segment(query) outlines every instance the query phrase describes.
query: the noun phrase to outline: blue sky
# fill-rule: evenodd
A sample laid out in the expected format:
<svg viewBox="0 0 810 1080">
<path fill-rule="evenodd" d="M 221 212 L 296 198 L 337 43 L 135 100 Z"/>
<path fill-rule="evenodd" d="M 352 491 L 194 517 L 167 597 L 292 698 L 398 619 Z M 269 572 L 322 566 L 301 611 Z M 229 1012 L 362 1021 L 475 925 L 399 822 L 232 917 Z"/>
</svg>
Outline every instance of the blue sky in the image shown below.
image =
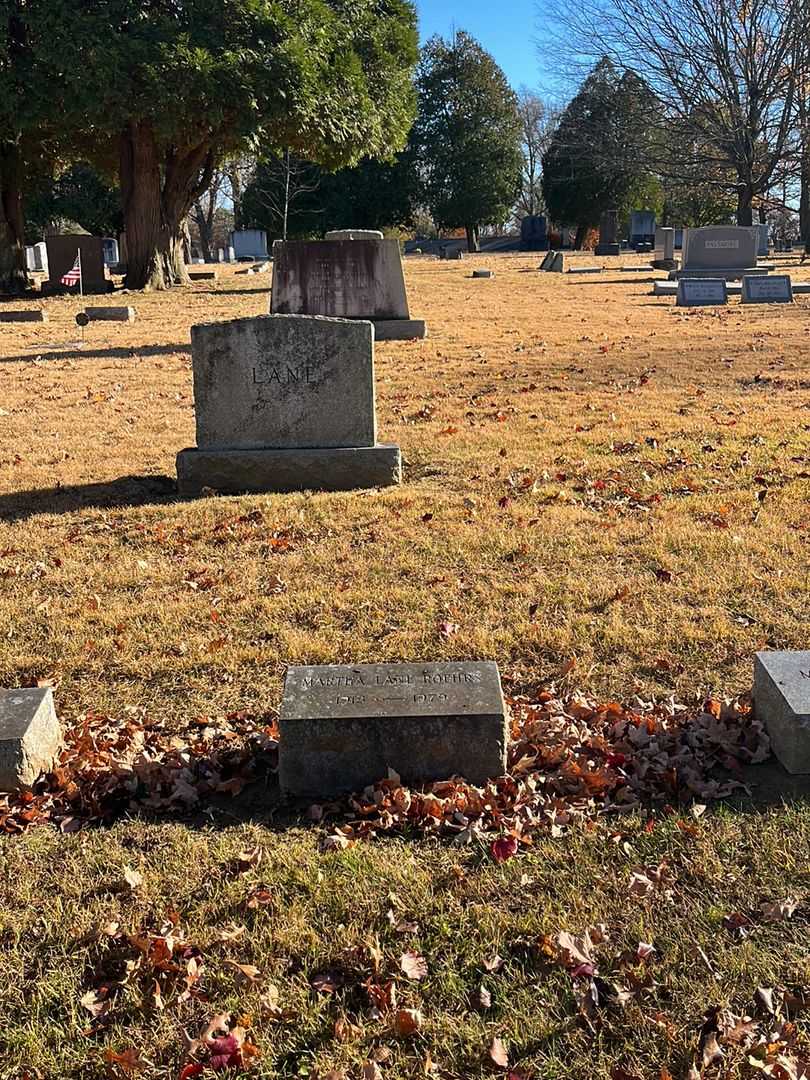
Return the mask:
<svg viewBox="0 0 810 1080">
<path fill-rule="evenodd" d="M 420 28 L 423 40 L 437 33 L 447 38 L 454 28 L 467 30 L 490 52 L 505 72 L 513 87 L 517 88 L 522 84 L 534 89 L 539 82 L 540 70 L 534 43 L 536 18 L 536 0 L 470 0 L 416 0 L 420 18 Z"/>
</svg>

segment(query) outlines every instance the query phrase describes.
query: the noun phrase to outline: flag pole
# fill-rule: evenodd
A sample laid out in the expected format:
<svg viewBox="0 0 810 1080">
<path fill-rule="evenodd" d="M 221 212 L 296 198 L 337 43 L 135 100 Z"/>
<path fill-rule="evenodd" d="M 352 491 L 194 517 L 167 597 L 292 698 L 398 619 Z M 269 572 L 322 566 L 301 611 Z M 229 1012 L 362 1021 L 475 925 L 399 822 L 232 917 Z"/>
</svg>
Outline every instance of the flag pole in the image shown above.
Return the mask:
<svg viewBox="0 0 810 1080">
<path fill-rule="evenodd" d="M 79 274 L 80 296 L 83 297 L 83 281 L 82 272 L 81 251 L 80 246 L 77 251 L 77 258 L 78 262 Z"/>
</svg>

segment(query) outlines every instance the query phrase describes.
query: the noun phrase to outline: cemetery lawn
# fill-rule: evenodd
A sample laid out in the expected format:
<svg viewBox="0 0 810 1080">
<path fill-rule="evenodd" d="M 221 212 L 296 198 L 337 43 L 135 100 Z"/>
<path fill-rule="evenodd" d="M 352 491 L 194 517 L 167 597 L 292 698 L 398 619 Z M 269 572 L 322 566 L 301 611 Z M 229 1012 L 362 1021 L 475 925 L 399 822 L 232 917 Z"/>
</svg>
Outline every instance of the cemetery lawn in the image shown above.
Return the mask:
<svg viewBox="0 0 810 1080">
<path fill-rule="evenodd" d="M 98 299 L 137 307 L 137 323 L 92 323 L 79 350 L 78 299 L 49 298 L 47 324 L 2 324 L 0 340 L 0 687 L 53 684 L 59 714 L 69 727 L 88 714 L 144 724 L 184 745 L 194 730 L 240 722 L 272 726 L 287 663 L 496 659 L 510 694 L 550 685 L 615 701 L 672 697 L 688 706 L 748 691 L 755 649 L 806 649 L 810 468 L 810 296 L 791 305 L 684 310 L 650 294 L 652 274 L 537 275 L 538 256 L 406 261 L 412 315 L 428 320 L 429 340 L 376 347 L 379 440 L 403 446 L 404 484 L 382 492 L 177 500 L 173 456 L 195 442 L 188 329 L 195 322 L 265 313 L 269 280 L 221 269 L 220 280 L 167 294 Z M 756 1022 L 746 1033 L 720 1019 L 722 1058 L 705 1076 L 754 1076 L 778 1054 L 791 1064 L 807 1057 L 810 814 L 801 788 L 767 765 L 754 798 L 696 812 L 689 806 L 580 823 L 498 865 L 484 845 L 405 835 L 323 852 L 325 828 L 277 808 L 269 782 L 186 816 L 124 817 L 108 827 L 38 826 L 0 841 L 0 1080 L 133 1076 L 177 1080 L 187 1058 L 183 1031 L 194 1037 L 215 1013 L 232 1012 L 249 1030 L 244 1072 L 259 1077 L 468 1077 L 508 1075 L 499 1039 L 517 1079 L 680 1080 L 717 1045 L 705 1014 L 717 1005 Z M 576 1001 L 583 979 L 560 954 L 560 932 L 580 936 L 601 923 L 607 940 L 576 945 L 603 981 L 598 1004 Z M 792 257 L 779 257 L 797 281 L 810 278 Z M 476 266 L 495 269 L 494 280 L 470 280 Z M 797 1026 L 770 1037 L 787 1015 Z"/>
</svg>

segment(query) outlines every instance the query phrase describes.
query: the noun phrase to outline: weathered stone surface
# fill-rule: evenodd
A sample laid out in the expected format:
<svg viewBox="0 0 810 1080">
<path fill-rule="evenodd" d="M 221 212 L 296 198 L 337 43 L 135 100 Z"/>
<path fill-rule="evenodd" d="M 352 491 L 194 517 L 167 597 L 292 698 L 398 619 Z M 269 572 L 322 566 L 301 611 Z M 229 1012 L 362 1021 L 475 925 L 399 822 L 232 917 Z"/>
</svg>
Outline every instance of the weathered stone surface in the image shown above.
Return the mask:
<svg viewBox="0 0 810 1080">
<path fill-rule="evenodd" d="M 43 323 L 49 321 L 47 313 L 41 310 L 10 310 L 0 311 L 0 322 L 34 322 Z"/>
<path fill-rule="evenodd" d="M 398 240 L 377 240 L 358 242 L 351 240 L 335 240 L 304 242 L 277 241 L 274 245 L 274 270 L 270 311 L 275 314 L 293 314 L 378 320 L 410 319 L 400 251 Z"/>
<path fill-rule="evenodd" d="M 340 491 L 391 486 L 401 483 L 401 454 L 398 446 L 379 444 L 371 447 L 353 447 L 332 449 L 248 450 L 184 449 L 177 456 L 178 491 L 185 496 L 198 496 L 207 489 L 224 494 L 303 491 Z"/>
<path fill-rule="evenodd" d="M 542 215 L 530 215 L 521 220 L 521 236 L 520 251 L 541 251 L 546 249 L 548 245 L 547 226 L 547 218 Z"/>
<path fill-rule="evenodd" d="M 78 251 L 81 252 L 82 286 L 84 293 L 104 293 L 112 290 L 113 286 L 104 258 L 104 239 L 83 234 L 50 236 L 46 240 L 49 284 L 52 291 L 64 291 L 66 287 L 61 282 L 61 278 L 71 270 L 74 265 Z"/>
<path fill-rule="evenodd" d="M 191 332 L 198 447 L 219 449 L 369 447 L 377 441 L 374 399 L 374 329 L 369 322 L 298 316 L 273 315 L 193 326 Z"/>
<path fill-rule="evenodd" d="M 683 230 L 683 251 L 681 269 L 676 274 L 693 277 L 701 276 L 741 278 L 747 273 L 757 273 L 757 254 L 759 239 L 758 228 L 739 226 L 709 226 Z M 765 267 L 759 267 L 760 272 L 765 271 Z"/>
<path fill-rule="evenodd" d="M 423 339 L 427 337 L 427 330 L 425 321 L 412 319 L 406 320 L 378 320 L 374 319 L 373 323 L 376 341 L 397 340 L 406 340 Z"/>
<path fill-rule="evenodd" d="M 505 772 L 508 729 L 497 664 L 461 662 L 429 664 L 388 664 L 351 666 L 293 667 L 288 670 L 279 720 L 281 734 L 279 772 L 282 790 L 289 795 L 322 798 L 361 789 L 387 776 L 390 767 L 408 784 L 460 775 L 477 785 Z"/>
<path fill-rule="evenodd" d="M 358 241 L 375 240 L 380 240 L 384 239 L 383 233 L 378 230 L 347 229 L 345 230 L 334 230 L 326 232 L 325 237 L 326 241 L 335 241 L 354 240 Z"/>
<path fill-rule="evenodd" d="M 595 252 L 598 256 L 611 256 L 620 254 L 620 246 L 618 240 L 618 210 L 608 210 L 601 215 L 600 222 L 600 237 Z"/>
<path fill-rule="evenodd" d="M 231 233 L 230 239 L 234 249 L 237 260 L 261 260 L 268 258 L 267 233 L 261 230 L 237 230 Z"/>
<path fill-rule="evenodd" d="M 0 691 L 0 791 L 12 791 L 31 787 L 40 775 L 53 767 L 62 743 L 62 731 L 54 709 L 52 692 L 48 687 Z"/>
<path fill-rule="evenodd" d="M 654 211 L 648 210 L 632 210 L 630 220 L 630 245 L 638 249 L 650 250 L 655 243 L 656 225 L 656 216 Z"/>
<path fill-rule="evenodd" d="M 135 321 L 136 317 L 136 312 L 134 308 L 117 306 L 111 307 L 100 307 L 86 307 L 85 312 L 91 321 L 119 321 L 131 323 Z"/>
<path fill-rule="evenodd" d="M 754 706 L 756 715 L 766 726 L 775 756 L 791 774 L 810 774 L 810 651 L 757 652 L 755 659 L 754 686 Z"/>
<path fill-rule="evenodd" d="M 727 304 L 728 293 L 725 279 L 707 279 L 682 278 L 678 281 L 677 298 L 677 306 L 685 306 L 690 307 Z"/>
<path fill-rule="evenodd" d="M 754 276 L 745 275 L 742 280 L 742 303 L 793 303 L 793 290 L 790 275 Z"/>
</svg>

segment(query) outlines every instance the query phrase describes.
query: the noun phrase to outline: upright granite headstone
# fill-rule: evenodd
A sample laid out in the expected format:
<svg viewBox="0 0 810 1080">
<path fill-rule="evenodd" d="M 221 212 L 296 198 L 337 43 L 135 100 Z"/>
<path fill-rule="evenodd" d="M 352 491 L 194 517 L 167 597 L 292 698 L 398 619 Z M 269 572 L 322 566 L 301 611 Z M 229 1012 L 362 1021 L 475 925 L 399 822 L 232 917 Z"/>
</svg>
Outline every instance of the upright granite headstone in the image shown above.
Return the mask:
<svg viewBox="0 0 810 1080">
<path fill-rule="evenodd" d="M 104 264 L 110 267 L 118 265 L 120 261 L 119 254 L 119 245 L 116 239 L 107 237 L 102 239 L 102 245 Z"/>
<path fill-rule="evenodd" d="M 632 210 L 630 221 L 630 245 L 635 248 L 642 247 L 646 250 L 650 250 L 655 246 L 656 223 L 656 216 L 654 211 L 648 210 Z"/>
<path fill-rule="evenodd" d="M 50 236 L 46 240 L 49 278 L 48 286 L 51 291 L 62 291 L 64 287 L 60 279 L 73 268 L 77 255 L 77 251 L 81 251 L 82 285 L 84 294 L 109 292 L 113 287 L 104 258 L 104 242 L 103 238 L 81 234 Z"/>
<path fill-rule="evenodd" d="M 398 484 L 401 477 L 400 447 L 377 444 L 374 386 L 374 332 L 371 323 L 317 317 L 273 315 L 193 326 L 191 331 L 197 437 L 197 449 L 182 450 L 177 459 L 178 485 L 181 494 L 198 495 L 205 489 L 228 493 L 304 490 L 342 490 Z"/>
<path fill-rule="evenodd" d="M 8 792 L 31 787 L 42 773 L 52 769 L 62 744 L 62 731 L 55 712 L 51 688 L 0 690 L 0 791 Z"/>
<path fill-rule="evenodd" d="M 742 304 L 771 303 L 793 303 L 793 289 L 790 275 L 772 275 L 770 276 L 745 276 L 742 280 Z"/>
<path fill-rule="evenodd" d="M 682 265 L 680 271 L 673 272 L 675 276 L 724 278 L 728 280 L 740 279 L 747 274 L 768 273 L 766 268 L 757 268 L 757 254 L 758 236 L 753 228 L 741 226 L 711 226 L 684 230 Z"/>
<path fill-rule="evenodd" d="M 399 241 L 375 238 L 364 239 L 360 230 L 349 230 L 359 239 L 330 239 L 322 241 L 277 241 L 274 245 L 274 269 L 270 311 L 275 314 L 298 314 L 368 320 L 374 323 L 376 340 L 393 340 L 424 338 L 426 334 L 424 321 L 410 319 Z"/>
<path fill-rule="evenodd" d="M 237 261 L 249 261 L 266 260 L 269 256 L 266 231 L 255 230 L 234 230 L 230 236 L 230 242 L 234 249 Z"/>
<path fill-rule="evenodd" d="M 769 226 L 765 223 L 760 223 L 754 227 L 758 235 L 758 249 L 757 251 L 758 257 L 767 257 L 770 250 L 770 237 Z"/>
<path fill-rule="evenodd" d="M 618 210 L 609 210 L 602 214 L 600 221 L 600 239 L 596 249 L 596 254 L 600 256 L 620 255 L 620 246 L 618 240 Z"/>
<path fill-rule="evenodd" d="M 727 284 L 724 278 L 713 279 L 703 278 L 680 278 L 678 284 L 676 306 L 692 307 L 713 305 L 718 306 L 726 305 L 728 301 Z"/>
<path fill-rule="evenodd" d="M 761 651 L 755 655 L 754 689 L 754 709 L 757 716 L 765 724 L 775 756 L 790 774 L 810 774 L 810 651 Z"/>
<path fill-rule="evenodd" d="M 653 260 L 652 264 L 653 268 L 670 271 L 676 268 L 676 263 L 674 255 L 675 245 L 675 229 L 665 227 L 657 230 L 656 237 L 656 242 L 659 243 L 662 249 L 662 257 Z"/>
<path fill-rule="evenodd" d="M 45 242 L 39 242 L 33 246 L 34 258 L 34 266 L 33 268 L 36 272 L 48 274 L 49 272 L 47 250 L 47 246 Z"/>
<path fill-rule="evenodd" d="M 542 215 L 530 215 L 521 220 L 521 240 L 520 247 L 521 251 L 545 251 L 548 247 L 547 222 L 546 217 Z"/>
<path fill-rule="evenodd" d="M 505 773 L 508 727 L 497 664 L 459 662 L 428 664 L 382 664 L 347 666 L 291 667 L 287 674 L 279 719 L 280 735 L 279 777 L 282 791 L 289 795 L 325 798 L 357 790 L 386 778 L 391 768 L 409 784 L 460 776 L 476 786 Z"/>
</svg>

